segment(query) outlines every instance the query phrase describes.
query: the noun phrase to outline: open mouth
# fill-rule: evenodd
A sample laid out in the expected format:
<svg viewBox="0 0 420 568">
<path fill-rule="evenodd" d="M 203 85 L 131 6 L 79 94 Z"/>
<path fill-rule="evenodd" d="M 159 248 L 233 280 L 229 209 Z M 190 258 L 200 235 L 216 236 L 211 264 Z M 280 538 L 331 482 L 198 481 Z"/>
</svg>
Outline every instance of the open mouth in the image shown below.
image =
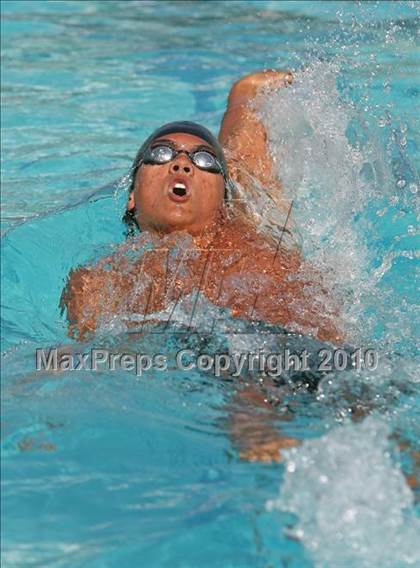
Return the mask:
<svg viewBox="0 0 420 568">
<path fill-rule="evenodd" d="M 176 183 L 174 187 L 173 186 L 172 191 L 176 196 L 180 196 L 181 197 L 186 195 L 187 194 L 187 190 L 185 185 L 182 183 Z"/>
<path fill-rule="evenodd" d="M 180 181 L 175 181 L 169 188 L 168 197 L 173 201 L 180 203 L 187 201 L 190 197 L 190 192 L 187 186 L 184 182 Z"/>
</svg>

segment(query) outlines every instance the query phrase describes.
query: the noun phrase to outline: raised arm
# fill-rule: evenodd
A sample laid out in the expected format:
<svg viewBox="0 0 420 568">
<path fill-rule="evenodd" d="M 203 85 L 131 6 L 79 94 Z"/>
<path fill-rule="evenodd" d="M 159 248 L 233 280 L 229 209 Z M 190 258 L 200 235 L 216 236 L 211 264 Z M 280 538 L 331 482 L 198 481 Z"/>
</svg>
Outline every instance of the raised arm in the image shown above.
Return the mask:
<svg viewBox="0 0 420 568">
<path fill-rule="evenodd" d="M 226 151 L 228 159 L 231 177 L 242 185 L 246 185 L 246 172 L 257 178 L 262 185 L 270 185 L 277 184 L 279 192 L 281 188 L 275 175 L 273 164 L 268 145 L 266 131 L 253 107 L 253 102 L 258 94 L 262 89 L 267 90 L 286 86 L 291 84 L 292 76 L 290 72 L 274 71 L 270 70 L 257 72 L 243 77 L 235 83 L 231 89 L 228 100 L 227 109 L 223 118 L 219 134 L 219 139 Z"/>
</svg>

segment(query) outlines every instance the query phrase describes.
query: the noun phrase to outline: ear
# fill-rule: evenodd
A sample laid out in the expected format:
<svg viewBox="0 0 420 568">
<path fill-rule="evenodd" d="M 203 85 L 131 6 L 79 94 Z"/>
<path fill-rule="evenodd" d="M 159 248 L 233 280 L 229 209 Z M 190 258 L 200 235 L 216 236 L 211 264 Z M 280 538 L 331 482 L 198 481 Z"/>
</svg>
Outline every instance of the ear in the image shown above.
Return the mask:
<svg viewBox="0 0 420 568">
<path fill-rule="evenodd" d="M 127 210 L 130 211 L 134 209 L 135 207 L 134 191 L 129 194 L 127 206 Z"/>
</svg>

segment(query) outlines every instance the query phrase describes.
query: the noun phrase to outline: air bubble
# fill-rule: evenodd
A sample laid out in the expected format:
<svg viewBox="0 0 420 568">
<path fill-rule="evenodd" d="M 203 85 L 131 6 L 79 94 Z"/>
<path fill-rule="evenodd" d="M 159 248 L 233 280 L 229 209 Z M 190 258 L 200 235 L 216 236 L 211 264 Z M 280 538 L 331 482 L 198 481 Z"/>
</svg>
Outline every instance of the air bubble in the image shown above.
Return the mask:
<svg viewBox="0 0 420 568">
<path fill-rule="evenodd" d="M 305 534 L 303 529 L 298 528 L 298 529 L 295 530 L 295 536 L 300 540 L 302 540 Z"/>
<path fill-rule="evenodd" d="M 354 522 L 354 521 L 356 517 L 356 511 L 353 509 L 347 509 L 349 510 L 345 511 L 343 519 L 346 522 Z"/>
<path fill-rule="evenodd" d="M 402 179 L 398 180 L 396 185 L 397 185 L 398 188 L 402 188 L 405 187 L 406 183 L 406 180 Z"/>
</svg>

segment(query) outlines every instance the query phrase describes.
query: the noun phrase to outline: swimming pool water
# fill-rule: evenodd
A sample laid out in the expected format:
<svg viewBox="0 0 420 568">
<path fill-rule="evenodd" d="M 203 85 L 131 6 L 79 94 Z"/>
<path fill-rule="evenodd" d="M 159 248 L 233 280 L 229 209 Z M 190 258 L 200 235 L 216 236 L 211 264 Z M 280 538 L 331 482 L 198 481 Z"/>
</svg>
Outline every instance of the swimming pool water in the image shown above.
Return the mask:
<svg viewBox="0 0 420 568">
<path fill-rule="evenodd" d="M 2 442 L 2 561 L 5 566 L 235 566 L 413 566 L 420 562 L 418 543 L 418 493 L 407 488 L 403 475 L 413 471 L 413 448 L 418 450 L 417 249 L 419 127 L 418 112 L 418 4 L 414 2 L 70 2 L 4 1 L 2 5 L 2 149 L 3 273 Z M 153 128 L 173 119 L 196 120 L 217 132 L 231 83 L 242 75 L 263 67 L 290 68 L 296 72 L 295 86 L 265 99 L 262 111 L 285 190 L 295 201 L 305 255 L 328 272 L 342 300 L 346 324 L 354 344 L 377 348 L 384 362 L 376 372 L 346 372 L 324 381 L 318 393 L 293 396 L 294 420 L 280 423 L 283 431 L 306 441 L 279 465 L 252 464 L 239 461 L 227 434 L 226 417 L 235 384 L 195 371 L 146 374 L 83 371 L 41 376 L 34 373 L 35 348 L 70 343 L 58 303 L 69 269 L 99 256 L 125 239 L 120 217 L 125 199 L 124 176 L 141 141 Z M 149 335 L 137 342 L 115 331 L 79 348 L 105 345 L 138 351 L 174 353 L 178 347 L 176 334 Z M 346 391 L 375 403 L 376 410 L 364 422 L 350 422 Z M 229 339 L 220 331 L 203 346 L 211 352 Z M 411 446 L 399 451 L 394 434 Z M 244 336 L 245 346 L 252 347 L 256 338 Z"/>
</svg>

